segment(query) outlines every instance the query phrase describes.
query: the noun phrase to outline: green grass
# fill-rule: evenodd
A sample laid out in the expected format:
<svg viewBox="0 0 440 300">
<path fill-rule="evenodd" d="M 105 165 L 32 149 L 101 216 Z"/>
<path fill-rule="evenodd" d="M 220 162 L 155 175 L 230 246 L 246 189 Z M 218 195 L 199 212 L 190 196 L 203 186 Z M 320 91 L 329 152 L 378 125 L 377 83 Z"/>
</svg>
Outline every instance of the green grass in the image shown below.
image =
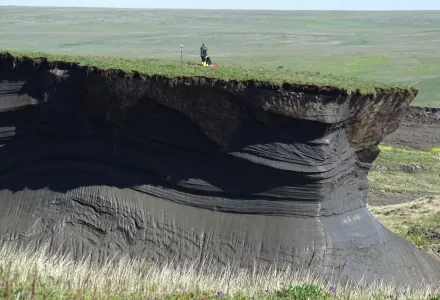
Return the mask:
<svg viewBox="0 0 440 300">
<path fill-rule="evenodd" d="M 347 62 L 345 72 L 349 74 L 357 74 L 359 75 L 369 70 L 374 70 L 378 68 L 380 68 L 390 62 L 390 58 L 383 56 L 362 56 L 353 59 Z"/>
<path fill-rule="evenodd" d="M 408 193 L 431 195 L 440 195 L 440 187 L 438 183 L 440 182 L 440 155 L 435 148 L 433 151 L 424 151 L 401 149 L 395 149 L 385 146 L 381 146 L 382 152 L 374 163 L 373 169 L 369 174 L 369 186 L 372 192 L 379 193 L 383 192 Z M 417 169 L 414 173 L 403 172 L 402 170 L 410 168 Z"/>
<path fill-rule="evenodd" d="M 169 78 L 190 77 L 202 77 L 213 78 L 228 81 L 255 81 L 280 86 L 285 83 L 303 86 L 315 86 L 321 88 L 337 88 L 348 93 L 376 94 L 376 88 L 390 89 L 395 87 L 387 84 L 368 81 L 353 77 L 338 76 L 330 74 L 324 74 L 316 72 L 296 71 L 283 68 L 277 68 L 273 69 L 242 66 L 224 65 L 219 68 L 203 67 L 200 65 L 190 62 L 173 61 L 164 59 L 131 58 L 127 57 L 95 56 L 79 56 L 56 54 L 24 52 L 0 50 L 0 54 L 10 53 L 19 59 L 23 57 L 38 58 L 43 57 L 47 58 L 49 62 L 54 62 L 59 61 L 76 63 L 82 66 L 93 66 L 104 70 L 111 69 L 119 69 L 130 73 L 135 71 L 145 75 L 155 76 L 153 75 L 165 76 Z M 413 91 L 408 88 L 409 93 Z"/>
<path fill-rule="evenodd" d="M 242 271 L 226 267 L 222 270 L 213 270 L 198 272 L 194 265 L 174 265 L 159 266 L 142 261 L 125 258 L 117 262 L 110 262 L 97 266 L 85 259 L 74 263 L 70 258 L 57 255 L 50 255 L 43 249 L 32 251 L 22 248 L 18 250 L 10 245 L 0 248 L 0 299 L 110 299 L 241 299 L 294 299 L 299 300 L 318 299 L 322 300 L 339 299 L 391 299 L 439 299 L 440 287 L 426 285 L 422 283 L 414 282 L 414 286 L 396 287 L 377 282 L 367 285 L 362 282 L 350 284 L 340 284 L 337 280 L 333 282 L 325 281 L 308 273 L 268 270 L 261 273 L 249 271 Z"/>
<path fill-rule="evenodd" d="M 396 147 L 385 145 L 380 145 L 379 148 L 381 150 L 380 154 L 374 163 L 376 165 L 389 166 L 412 163 L 418 163 L 422 164 L 425 168 L 430 169 L 435 169 L 439 166 L 440 162 L 439 156 L 440 152 L 440 148 L 434 148 L 429 151 L 425 151 L 408 149 Z"/>
<path fill-rule="evenodd" d="M 278 75 L 274 70 L 281 66 L 288 70 L 317 72 L 338 75 L 348 78 L 356 77 L 381 82 L 394 86 L 413 86 L 420 91 L 413 104 L 424 106 L 440 106 L 440 87 L 437 83 L 439 79 L 440 59 L 435 41 L 439 40 L 440 24 L 440 12 L 323 12 L 285 11 L 252 11 L 136 10 L 65 8 L 31 8 L 3 7 L 0 11 L 0 24 L 1 48 L 29 52 L 43 52 L 52 54 L 91 55 L 119 57 L 158 58 L 175 61 L 180 59 L 180 45 L 184 44 L 184 61 L 199 62 L 199 47 L 203 42 L 207 44 L 213 61 L 223 66 L 243 66 L 254 69 L 273 70 L 268 74 L 262 74 L 263 79 Z M 229 73 L 221 76 L 230 78 Z M 249 78 L 245 73 L 241 78 Z M 286 74 L 279 74 L 282 79 Z"/>
<path fill-rule="evenodd" d="M 412 201 L 397 204 L 378 206 L 369 206 L 370 210 L 374 216 L 392 231 L 400 235 L 427 251 L 440 260 L 440 184 L 440 149 L 436 148 L 429 151 L 394 149 L 390 146 L 380 146 L 381 152 L 369 174 L 370 193 L 381 195 L 391 194 L 398 195 L 412 195 Z M 406 173 L 402 171 L 402 166 L 410 166 L 418 168 L 416 173 Z"/>
</svg>

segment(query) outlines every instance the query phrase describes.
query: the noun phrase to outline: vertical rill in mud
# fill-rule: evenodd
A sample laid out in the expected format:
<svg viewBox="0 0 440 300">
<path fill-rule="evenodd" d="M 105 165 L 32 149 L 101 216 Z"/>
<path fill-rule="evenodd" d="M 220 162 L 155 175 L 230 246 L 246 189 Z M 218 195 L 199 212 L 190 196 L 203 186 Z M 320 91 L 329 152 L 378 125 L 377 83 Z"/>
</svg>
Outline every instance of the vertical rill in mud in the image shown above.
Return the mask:
<svg viewBox="0 0 440 300">
<path fill-rule="evenodd" d="M 61 248 L 77 257 L 90 253 L 97 262 L 118 253 L 160 261 L 175 259 L 199 262 L 207 260 L 220 265 L 233 264 L 248 268 L 255 264 L 307 268 L 320 273 L 337 274 L 339 278 L 396 280 L 401 283 L 422 278 L 429 282 L 438 282 L 440 271 L 439 264 L 409 243 L 393 234 L 372 217 L 365 205 L 368 188 L 367 173 L 378 152 L 377 146 L 386 135 L 394 131 L 414 95 L 400 89 L 378 90 L 376 95 L 349 95 L 341 90 L 291 86 L 277 87 L 251 82 L 243 83 L 197 78 L 170 79 L 159 77 L 130 76 L 117 71 L 104 71 L 63 63 L 53 63 L 2 56 L 0 60 L 0 224 L 0 242 L 25 244 L 38 247 L 46 243 L 55 251 Z"/>
</svg>

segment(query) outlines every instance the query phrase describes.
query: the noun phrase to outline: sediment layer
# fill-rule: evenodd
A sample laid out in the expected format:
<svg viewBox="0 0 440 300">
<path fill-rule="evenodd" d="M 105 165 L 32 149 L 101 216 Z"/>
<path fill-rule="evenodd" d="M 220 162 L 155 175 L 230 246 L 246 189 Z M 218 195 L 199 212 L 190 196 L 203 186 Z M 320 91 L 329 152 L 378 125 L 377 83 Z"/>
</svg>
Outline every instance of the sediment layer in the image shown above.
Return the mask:
<svg viewBox="0 0 440 300">
<path fill-rule="evenodd" d="M 48 242 L 52 250 L 62 249 L 78 257 L 90 253 L 98 261 L 118 253 L 160 261 L 171 259 L 198 261 L 208 260 L 219 265 L 232 264 L 247 268 L 256 263 L 286 265 L 295 268 L 307 268 L 322 273 L 337 274 L 339 278 L 396 280 L 402 282 L 424 279 L 428 282 L 439 280 L 440 267 L 432 258 L 384 228 L 367 210 L 368 171 L 379 152 L 377 146 L 386 135 L 396 130 L 402 116 L 417 93 L 399 89 L 377 90 L 375 95 L 349 94 L 338 88 L 288 85 L 278 87 L 256 82 L 229 82 L 206 78 L 169 78 L 128 74 L 115 70 L 103 70 L 66 63 L 13 57 L 5 53 L 0 58 L 0 242 L 16 242 L 38 247 Z"/>
</svg>

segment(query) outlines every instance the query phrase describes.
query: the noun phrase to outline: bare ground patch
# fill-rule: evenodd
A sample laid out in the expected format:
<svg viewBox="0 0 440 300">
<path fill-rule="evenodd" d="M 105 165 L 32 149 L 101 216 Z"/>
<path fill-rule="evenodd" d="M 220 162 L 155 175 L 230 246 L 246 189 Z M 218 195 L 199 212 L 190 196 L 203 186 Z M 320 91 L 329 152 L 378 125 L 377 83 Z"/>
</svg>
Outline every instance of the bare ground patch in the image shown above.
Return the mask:
<svg viewBox="0 0 440 300">
<path fill-rule="evenodd" d="M 386 137 L 382 143 L 385 145 L 391 145 L 397 147 L 412 149 L 427 150 L 438 147 L 440 146 L 440 108 L 410 107 L 402 119 L 398 130 Z"/>
</svg>

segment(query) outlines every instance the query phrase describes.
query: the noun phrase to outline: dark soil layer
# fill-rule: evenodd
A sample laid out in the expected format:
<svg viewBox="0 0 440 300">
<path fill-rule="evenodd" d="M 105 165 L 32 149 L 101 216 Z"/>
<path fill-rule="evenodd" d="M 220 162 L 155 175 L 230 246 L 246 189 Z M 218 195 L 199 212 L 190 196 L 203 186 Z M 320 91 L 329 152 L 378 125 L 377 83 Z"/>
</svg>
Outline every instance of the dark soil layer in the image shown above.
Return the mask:
<svg viewBox="0 0 440 300">
<path fill-rule="evenodd" d="M 302 268 L 343 280 L 395 280 L 400 284 L 422 281 L 436 283 L 440 280 L 440 265 L 425 253 L 391 232 L 377 221 L 366 208 L 367 174 L 378 154 L 377 146 L 386 135 L 396 130 L 402 117 L 415 95 L 400 89 L 377 90 L 375 95 L 349 94 L 336 90 L 311 90 L 290 86 L 277 88 L 240 82 L 224 82 L 212 79 L 151 77 L 61 63 L 57 64 L 5 56 L 0 61 L 0 216 L 0 243 L 16 243 L 70 252 L 77 258 L 89 254 L 96 262 L 126 254 L 161 262 L 177 259 L 211 267 L 227 265 L 250 268 L 256 265 Z"/>
<path fill-rule="evenodd" d="M 398 147 L 425 150 L 429 150 L 436 147 L 440 147 L 440 108 L 410 107 L 403 117 L 397 131 L 389 135 L 383 140 L 383 144 L 392 145 Z"/>
</svg>

